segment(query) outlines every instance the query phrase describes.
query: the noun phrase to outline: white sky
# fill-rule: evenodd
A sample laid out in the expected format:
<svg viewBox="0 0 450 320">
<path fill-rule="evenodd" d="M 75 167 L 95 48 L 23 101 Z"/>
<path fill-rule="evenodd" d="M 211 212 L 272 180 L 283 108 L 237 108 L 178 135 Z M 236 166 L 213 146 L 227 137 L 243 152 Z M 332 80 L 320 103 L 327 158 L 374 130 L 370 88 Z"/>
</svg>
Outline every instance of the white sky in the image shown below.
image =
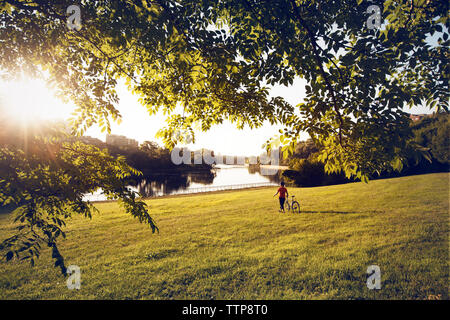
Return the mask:
<svg viewBox="0 0 450 320">
<path fill-rule="evenodd" d="M 0 79 L 0 110 L 16 118 L 37 121 L 41 119 L 67 119 L 74 110 L 74 105 L 64 104 L 53 95 L 52 91 L 48 89 L 42 80 L 35 80 L 26 79 L 16 82 L 5 82 Z M 196 144 L 188 146 L 193 150 L 203 147 L 219 153 L 233 155 L 258 155 L 263 151 L 262 146 L 266 140 L 278 134 L 280 127 L 267 124 L 260 128 L 251 130 L 249 129 L 239 130 L 227 120 L 224 124 L 215 126 L 207 132 L 196 131 Z M 162 145 L 161 141 L 156 139 L 155 135 L 158 130 L 165 126 L 165 117 L 162 113 L 152 116 L 148 114 L 145 108 L 138 101 L 138 97 L 129 92 L 124 85 L 119 85 L 118 92 L 120 99 L 118 109 L 122 115 L 122 121 L 120 125 L 112 122 L 111 133 L 122 135 L 138 140 L 140 143 L 146 140 L 155 141 Z M 275 86 L 271 92 L 271 96 L 281 96 L 294 105 L 302 101 L 305 95 L 305 80 L 297 79 L 291 87 Z M 88 130 L 86 134 L 105 141 L 106 133 L 101 133 L 97 127 Z M 412 113 L 431 113 L 432 111 L 423 107 L 416 107 L 408 111 Z M 309 136 L 305 133 L 300 136 L 303 141 Z"/>
</svg>

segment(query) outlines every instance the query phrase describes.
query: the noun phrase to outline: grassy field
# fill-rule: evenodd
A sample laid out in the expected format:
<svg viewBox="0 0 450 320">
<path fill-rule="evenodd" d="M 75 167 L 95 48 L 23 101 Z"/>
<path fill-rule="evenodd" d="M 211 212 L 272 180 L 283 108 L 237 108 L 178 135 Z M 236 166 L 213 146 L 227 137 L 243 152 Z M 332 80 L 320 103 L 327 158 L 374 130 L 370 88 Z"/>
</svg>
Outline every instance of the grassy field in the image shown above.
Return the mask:
<svg viewBox="0 0 450 320">
<path fill-rule="evenodd" d="M 160 234 L 152 234 L 150 229 L 122 212 L 115 203 L 98 204 L 101 213 L 94 215 L 91 221 L 80 217 L 72 219 L 68 225 L 67 239 L 62 242 L 60 250 L 65 257 L 67 265 L 73 264 L 81 267 L 81 290 L 67 290 L 65 278 L 50 263 L 50 256 L 47 248 L 34 268 L 17 261 L 0 263 L 0 299 L 422 299 L 449 299 L 449 173 L 440 173 L 334 186 L 311 188 L 289 189 L 290 193 L 295 194 L 302 204 L 302 213 L 298 215 L 278 213 L 278 200 L 272 197 L 276 189 L 270 188 L 155 199 L 148 201 L 152 215 L 156 220 L 160 229 Z M 366 270 L 369 265 L 378 265 L 381 269 L 381 290 L 369 290 L 366 285 Z M 3 214 L 0 218 L 0 241 L 12 233 L 11 215 Z"/>
</svg>

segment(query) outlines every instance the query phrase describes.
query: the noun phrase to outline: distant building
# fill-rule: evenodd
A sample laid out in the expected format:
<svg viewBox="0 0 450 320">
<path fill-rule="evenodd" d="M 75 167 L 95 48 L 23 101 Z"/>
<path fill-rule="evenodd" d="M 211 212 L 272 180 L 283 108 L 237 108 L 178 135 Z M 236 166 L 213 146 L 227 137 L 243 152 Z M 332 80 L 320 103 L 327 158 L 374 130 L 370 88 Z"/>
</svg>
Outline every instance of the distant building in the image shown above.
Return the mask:
<svg viewBox="0 0 450 320">
<path fill-rule="evenodd" d="M 431 116 L 428 114 L 410 114 L 410 119 L 413 121 L 417 121 L 421 120 L 426 117 Z"/>
<path fill-rule="evenodd" d="M 107 135 L 106 138 L 106 144 L 113 145 L 119 147 L 135 147 L 137 148 L 139 144 L 136 140 L 128 138 L 124 136 L 114 135 Z"/>
</svg>

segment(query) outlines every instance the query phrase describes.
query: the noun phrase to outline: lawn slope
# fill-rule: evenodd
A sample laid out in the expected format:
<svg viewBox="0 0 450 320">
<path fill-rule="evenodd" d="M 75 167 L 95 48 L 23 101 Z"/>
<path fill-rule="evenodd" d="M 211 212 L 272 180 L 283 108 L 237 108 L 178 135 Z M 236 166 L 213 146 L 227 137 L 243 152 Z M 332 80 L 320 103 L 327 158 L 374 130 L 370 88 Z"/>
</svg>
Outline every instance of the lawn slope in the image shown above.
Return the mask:
<svg viewBox="0 0 450 320">
<path fill-rule="evenodd" d="M 150 229 L 127 215 L 114 203 L 97 204 L 101 212 L 94 215 L 92 221 L 77 216 L 68 223 L 67 239 L 61 242 L 60 250 L 65 257 L 67 265 L 73 264 L 81 267 L 81 290 L 68 290 L 65 280 L 51 264 L 49 251 L 45 248 L 34 269 L 24 262 L 0 262 L 0 299 L 422 299 L 435 298 L 448 299 L 449 241 L 449 174 L 440 173 L 326 187 L 289 189 L 301 201 L 302 213 L 298 215 L 277 213 L 278 200 L 273 197 L 276 189 L 270 188 L 154 199 L 148 201 L 152 215 L 160 228 L 160 234 L 152 234 Z M 381 269 L 382 289 L 370 290 L 366 287 L 367 271 L 369 265 L 378 265 Z M 2 214 L 0 218 L 0 241 L 13 233 L 12 215 Z"/>
</svg>

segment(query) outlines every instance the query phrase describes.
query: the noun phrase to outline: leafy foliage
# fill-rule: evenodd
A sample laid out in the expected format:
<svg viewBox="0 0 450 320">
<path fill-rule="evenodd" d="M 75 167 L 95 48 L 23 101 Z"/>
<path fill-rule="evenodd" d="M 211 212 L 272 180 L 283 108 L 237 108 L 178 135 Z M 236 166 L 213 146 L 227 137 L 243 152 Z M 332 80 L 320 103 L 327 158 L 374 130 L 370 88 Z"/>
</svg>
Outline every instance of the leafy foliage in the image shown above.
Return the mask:
<svg viewBox="0 0 450 320">
<path fill-rule="evenodd" d="M 450 148 L 449 144 L 450 138 L 450 126 L 449 122 L 450 116 L 447 112 L 442 114 L 438 114 L 432 117 L 427 117 L 421 120 L 417 123 L 413 125 L 414 135 L 414 140 L 419 144 L 429 149 L 434 160 L 446 165 L 450 165 Z"/>
<path fill-rule="evenodd" d="M 292 151 L 301 131 L 307 131 L 314 140 L 323 147 L 321 158 L 328 172 L 344 171 L 347 176 L 362 177 L 390 166 L 399 169 L 405 158 L 404 145 L 411 133 L 403 107 L 425 102 L 431 107 L 448 109 L 448 5 L 446 1 L 376 0 L 309 1 L 283 0 L 274 1 L 230 0 L 81 1 L 83 28 L 79 31 L 69 31 L 65 25 L 66 1 L 37 1 L 3 0 L 1 4 L 0 67 L 14 74 L 24 70 L 35 75 L 45 69 L 61 95 L 80 105 L 72 124 L 81 132 L 94 123 L 109 131 L 109 118 L 118 120 L 120 115 L 114 106 L 118 98 L 114 89 L 118 78 L 125 77 L 131 90 L 142 96 L 141 101 L 151 115 L 161 109 L 170 114 L 168 127 L 159 133 L 167 145 L 172 148 L 176 141 L 176 132 L 190 130 L 196 122 L 204 131 L 227 118 L 239 126 L 258 127 L 266 121 L 286 125 L 282 138 L 287 150 Z M 291 84 L 296 76 L 307 80 L 305 99 L 294 108 L 280 97 L 269 97 L 268 84 Z M 382 8 L 384 23 L 380 30 L 369 30 L 365 24 L 368 16 L 365 12 L 372 3 Z M 430 34 L 436 41 L 432 44 L 429 40 Z"/>
<path fill-rule="evenodd" d="M 283 173 L 283 177 L 287 178 L 287 183 L 292 183 L 299 187 L 311 187 L 344 183 L 350 181 L 342 174 L 326 174 L 323 163 L 320 162 L 311 158 L 309 159 L 291 159 L 291 166 L 292 170 L 285 170 Z"/>
<path fill-rule="evenodd" d="M 4 251 L 6 260 L 11 260 L 14 256 L 21 260 L 29 260 L 32 266 L 40 254 L 41 245 L 44 244 L 51 248 L 55 264 L 65 274 L 66 270 L 64 259 L 57 246 L 58 238 L 67 236 L 64 231 L 65 221 L 74 214 L 80 214 L 90 218 L 95 206 L 84 198 L 85 194 L 95 191 L 100 188 L 109 199 L 118 199 L 126 211 L 141 222 L 149 225 L 154 233 L 157 228 L 147 209 L 147 205 L 137 197 L 135 193 L 124 186 L 123 179 L 138 172 L 127 164 L 123 157 L 115 158 L 93 146 L 78 142 L 68 143 L 63 140 L 64 135 L 58 136 L 29 135 L 23 141 L 26 145 L 2 141 L 0 152 L 0 207 L 9 205 L 14 207 L 15 220 L 18 224 L 16 234 L 0 243 L 0 250 Z"/>
<path fill-rule="evenodd" d="M 426 158 L 420 157 L 416 152 L 411 152 L 407 155 L 404 167 L 402 168 L 401 172 L 396 172 L 389 168 L 378 173 L 370 175 L 370 179 L 385 178 L 435 172 L 446 172 L 450 170 L 449 154 L 450 150 L 449 145 L 449 114 L 446 112 L 427 116 L 421 120 L 410 124 L 413 134 L 413 138 L 408 143 L 411 145 L 415 144 L 420 146 Z M 296 185 L 306 187 L 326 185 L 343 183 L 352 181 L 345 177 L 342 173 L 326 174 L 323 163 L 317 161 L 317 157 L 320 153 L 311 139 L 297 144 L 295 153 L 289 160 L 289 164 L 290 170 L 283 171 L 283 176 Z M 399 162 L 402 167 L 404 162 Z"/>
</svg>

